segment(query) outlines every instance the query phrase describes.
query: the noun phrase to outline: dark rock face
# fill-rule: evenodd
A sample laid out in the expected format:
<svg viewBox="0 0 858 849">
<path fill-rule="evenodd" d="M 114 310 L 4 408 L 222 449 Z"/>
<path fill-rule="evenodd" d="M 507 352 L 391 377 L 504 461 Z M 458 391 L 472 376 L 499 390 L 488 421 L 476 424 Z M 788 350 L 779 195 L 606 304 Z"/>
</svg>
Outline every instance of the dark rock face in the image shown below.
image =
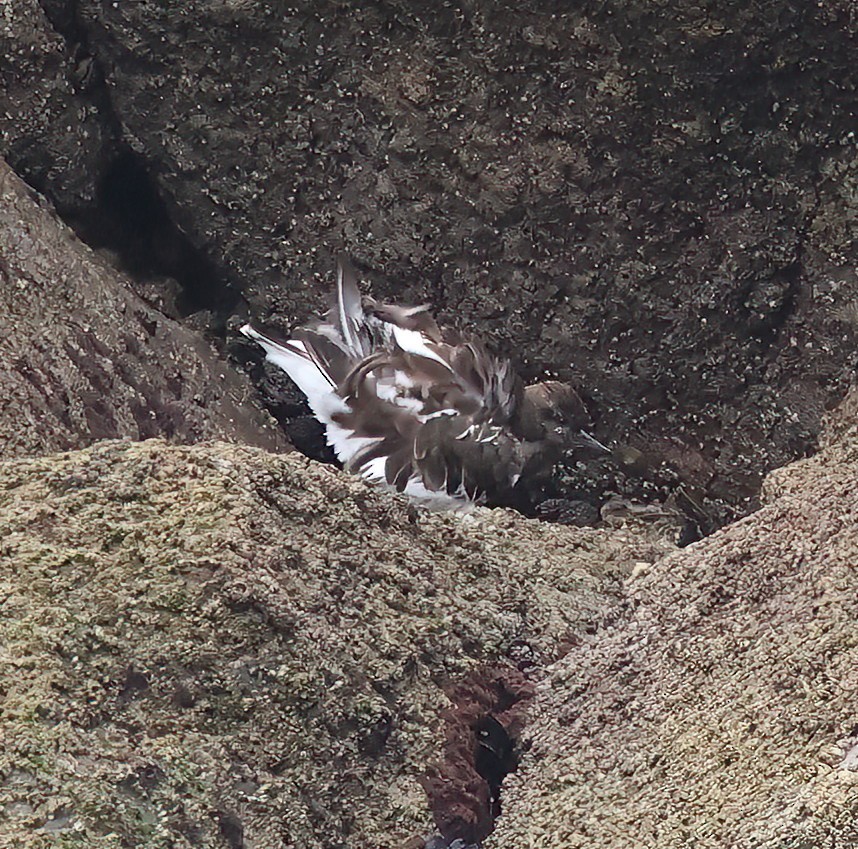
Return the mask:
<svg viewBox="0 0 858 849">
<path fill-rule="evenodd" d="M 112 118 L 99 66 L 80 39 L 71 45 L 52 26 L 37 0 L 22 0 L 3 9 L 0 15 L 0 51 L 4 57 L 0 70 L 2 85 L 0 92 L 0 149 L 7 160 L 35 188 L 48 195 L 65 216 L 93 208 L 97 201 L 98 187 L 119 134 L 119 128 Z M 74 18 L 68 11 L 62 19 L 70 22 Z"/>
<path fill-rule="evenodd" d="M 813 449 L 823 409 L 841 395 L 855 367 L 855 114 L 855 12 L 847 2 L 811 6 L 771 0 L 710 6 L 689 1 L 660 8 L 647 1 L 542 5 L 537 12 L 499 3 L 358 5 L 350 10 L 334 3 L 190 2 L 170 6 L 83 1 L 44 4 L 68 39 L 67 75 L 79 54 L 92 57 L 109 105 L 98 130 L 140 161 L 163 198 L 165 215 L 216 272 L 215 290 L 241 289 L 253 312 L 291 324 L 318 310 L 331 283 L 334 252 L 345 248 L 366 271 L 376 295 L 435 304 L 443 320 L 459 322 L 488 336 L 531 379 L 548 372 L 581 385 L 597 420 L 595 434 L 633 448 L 635 468 L 567 469 L 538 497 L 599 500 L 605 491 L 677 497 L 695 512 L 704 530 L 752 507 L 763 472 Z M 13 164 L 33 181 L 56 147 L 56 128 L 27 128 L 29 156 L 21 154 L 22 118 L 6 119 Z M 61 194 L 105 165 L 57 156 L 50 191 Z M 10 69 L 11 84 L 40 90 L 61 76 L 54 47 L 47 67 Z M 214 292 L 196 294 L 223 324 L 239 301 Z"/>
</svg>

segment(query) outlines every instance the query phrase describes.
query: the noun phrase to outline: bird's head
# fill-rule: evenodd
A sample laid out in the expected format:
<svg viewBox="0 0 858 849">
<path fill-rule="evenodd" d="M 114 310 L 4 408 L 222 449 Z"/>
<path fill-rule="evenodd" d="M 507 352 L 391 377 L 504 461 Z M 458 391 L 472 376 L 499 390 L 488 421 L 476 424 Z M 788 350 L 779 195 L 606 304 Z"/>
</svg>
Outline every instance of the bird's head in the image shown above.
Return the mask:
<svg viewBox="0 0 858 849">
<path fill-rule="evenodd" d="M 522 437 L 529 442 L 540 443 L 547 449 L 552 449 L 559 454 L 567 450 L 582 448 L 599 453 L 607 453 L 608 449 L 583 430 L 583 426 L 588 423 L 589 417 L 586 407 L 577 392 L 570 385 L 557 381 L 545 381 L 525 388 L 520 414 Z"/>
</svg>

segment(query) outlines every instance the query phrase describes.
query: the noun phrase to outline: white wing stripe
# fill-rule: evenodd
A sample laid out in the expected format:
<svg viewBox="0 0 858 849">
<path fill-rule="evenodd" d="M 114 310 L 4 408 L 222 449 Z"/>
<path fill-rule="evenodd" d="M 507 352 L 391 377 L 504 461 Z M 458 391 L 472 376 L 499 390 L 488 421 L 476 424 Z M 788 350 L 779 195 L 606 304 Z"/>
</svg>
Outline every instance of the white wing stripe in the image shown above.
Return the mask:
<svg viewBox="0 0 858 849">
<path fill-rule="evenodd" d="M 391 325 L 393 330 L 394 337 L 396 342 L 402 350 L 422 357 L 436 361 L 452 372 L 453 370 L 451 365 L 429 348 L 428 341 L 424 335 L 418 331 L 406 329 L 395 325 Z"/>
</svg>

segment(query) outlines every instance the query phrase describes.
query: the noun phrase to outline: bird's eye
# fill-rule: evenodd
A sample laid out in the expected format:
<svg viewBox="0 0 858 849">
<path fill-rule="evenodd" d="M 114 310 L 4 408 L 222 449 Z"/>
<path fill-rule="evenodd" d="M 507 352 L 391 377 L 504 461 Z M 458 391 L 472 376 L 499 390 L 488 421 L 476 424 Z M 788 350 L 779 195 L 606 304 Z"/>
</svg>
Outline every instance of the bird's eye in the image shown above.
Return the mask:
<svg viewBox="0 0 858 849">
<path fill-rule="evenodd" d="M 554 428 L 554 432 L 559 435 L 560 435 L 564 432 L 564 428 L 561 426 L 557 426 Z"/>
</svg>

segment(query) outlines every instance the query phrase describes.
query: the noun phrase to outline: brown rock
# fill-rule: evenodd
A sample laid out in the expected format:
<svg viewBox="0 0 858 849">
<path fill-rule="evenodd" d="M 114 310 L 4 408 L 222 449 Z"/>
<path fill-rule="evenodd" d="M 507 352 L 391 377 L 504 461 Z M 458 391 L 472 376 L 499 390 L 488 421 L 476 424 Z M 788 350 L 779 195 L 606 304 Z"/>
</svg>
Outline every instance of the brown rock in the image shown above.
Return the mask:
<svg viewBox="0 0 858 849">
<path fill-rule="evenodd" d="M 754 847 L 847 847 L 858 844 L 858 772 L 855 768 L 858 721 L 858 573 L 855 568 L 858 551 L 858 444 L 851 398 L 838 418 L 843 440 L 830 445 L 822 454 L 773 473 L 766 482 L 767 505 L 750 517 L 638 573 L 627 582 L 631 612 L 580 645 L 551 668 L 533 706 L 525 738 L 530 747 L 521 767 L 503 786 L 504 811 L 487 846 L 550 849 L 695 846 L 704 849 L 750 849 Z"/>
<path fill-rule="evenodd" d="M 547 371 L 581 383 L 597 416 L 596 436 L 643 455 L 623 477 L 566 467 L 549 499 L 613 492 L 652 501 L 684 487 L 701 506 L 704 531 L 754 509 L 763 474 L 813 450 L 824 410 L 841 398 L 854 376 L 858 160 L 855 156 L 856 4 L 843 0 L 812 4 L 757 0 L 732 5 L 634 0 L 521 6 L 476 0 L 463 4 L 360 4 L 348 10 L 330 0 L 153 3 L 24 1 L 4 5 L 3 84 L 23 106 L 0 111 L 4 150 L 29 181 L 67 204 L 95 180 L 127 215 L 115 228 L 149 258 L 163 252 L 165 221 L 155 221 L 144 239 L 131 174 L 165 201 L 158 212 L 214 270 L 196 281 L 196 300 L 216 306 L 212 324 L 223 328 L 236 297 L 220 298 L 225 287 L 241 288 L 255 314 L 292 326 L 325 306 L 336 251 L 347 250 L 366 271 L 376 295 L 434 305 L 443 321 L 458 321 L 495 342 L 530 379 Z M 106 239 L 105 211 L 96 208 L 90 232 Z M 98 133 L 109 140 L 98 157 Z"/>
<path fill-rule="evenodd" d="M 78 452 L 0 462 L 0 692 L 3 696 L 0 759 L 0 846 L 41 847 L 54 838 L 85 846 L 245 846 L 311 849 L 344 845 L 397 849 L 434 828 L 422 781 L 431 766 L 445 767 L 445 723 L 456 681 L 528 644 L 537 663 L 546 663 L 569 633 L 592 628 L 614 604 L 629 562 L 655 559 L 671 547 L 643 533 L 550 527 L 504 511 L 478 510 L 468 517 L 417 513 L 403 500 L 305 458 L 220 443 L 183 447 L 152 440 L 140 443 L 103 442 Z M 458 695 L 459 704 L 481 702 L 506 722 L 508 702 Z"/>
<path fill-rule="evenodd" d="M 289 444 L 272 420 L 254 404 L 252 388 L 245 378 L 224 364 L 203 338 L 162 315 L 136 296 L 125 279 L 73 236 L 45 204 L 4 163 L 0 161 L 0 397 L 0 458 L 80 447 L 99 439 L 125 437 L 135 440 L 159 435 L 183 442 L 217 437 L 285 451 Z"/>
</svg>

